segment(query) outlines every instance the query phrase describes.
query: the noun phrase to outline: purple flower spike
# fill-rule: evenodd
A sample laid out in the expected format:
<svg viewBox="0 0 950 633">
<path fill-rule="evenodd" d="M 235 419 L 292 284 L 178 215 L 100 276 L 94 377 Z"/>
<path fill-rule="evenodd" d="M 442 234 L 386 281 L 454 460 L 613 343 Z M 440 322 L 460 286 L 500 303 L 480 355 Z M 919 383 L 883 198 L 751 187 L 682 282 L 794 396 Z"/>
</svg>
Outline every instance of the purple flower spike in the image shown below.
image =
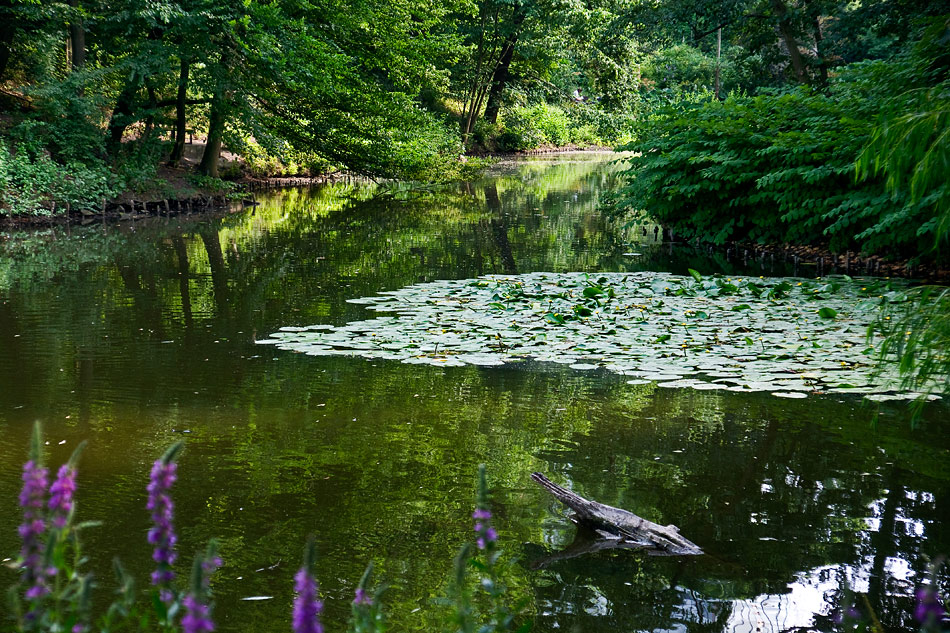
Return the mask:
<svg viewBox="0 0 950 633">
<path fill-rule="evenodd" d="M 61 529 L 65 528 L 67 524 L 74 505 L 73 499 L 76 488 L 76 469 L 68 463 L 60 467 L 56 479 L 50 488 L 50 497 L 48 505 L 51 512 L 51 521 L 54 527 Z"/>
<path fill-rule="evenodd" d="M 175 576 L 171 567 L 177 559 L 175 548 L 177 540 L 173 525 L 174 507 L 169 491 L 177 478 L 177 465 L 173 460 L 181 446 L 177 444 L 168 451 L 164 457 L 154 462 L 147 489 L 148 493 L 147 509 L 151 511 L 153 526 L 148 533 L 148 542 L 154 546 L 153 559 L 157 564 L 157 569 L 151 575 L 152 584 L 160 589 L 160 599 L 167 605 L 173 601 L 173 595 L 169 587 Z"/>
<path fill-rule="evenodd" d="M 365 590 L 361 587 L 356 589 L 353 604 L 357 605 L 361 605 L 370 606 L 373 604 L 373 598 L 367 594 Z"/>
<path fill-rule="evenodd" d="M 940 622 L 946 612 L 934 587 L 928 585 L 920 587 L 916 593 L 917 603 L 914 614 L 915 619 L 924 624 L 931 622 Z"/>
<path fill-rule="evenodd" d="M 476 543 L 478 548 L 484 550 L 496 541 L 498 536 L 496 530 L 491 526 L 490 521 L 492 514 L 488 509 L 478 508 L 473 512 L 472 516 L 476 521 L 474 529 L 477 534 Z"/>
<path fill-rule="evenodd" d="M 23 485 L 18 501 L 23 511 L 23 521 L 18 530 L 22 543 L 21 554 L 25 583 L 28 587 L 25 595 L 28 600 L 35 600 L 49 593 L 49 589 L 46 585 L 46 570 L 43 565 L 45 541 L 46 523 L 44 516 L 45 498 L 49 472 L 36 460 L 29 460 L 23 467 L 22 481 Z"/>
<path fill-rule="evenodd" d="M 217 554 L 217 542 L 211 539 L 205 554 L 196 558 L 191 580 L 191 590 L 182 601 L 185 612 L 181 622 L 184 633 L 198 633 L 214 631 L 215 627 L 211 614 L 211 607 L 208 603 L 210 598 L 210 577 L 222 564 L 222 560 Z"/>
<path fill-rule="evenodd" d="M 305 564 L 295 575 L 295 589 L 297 593 L 293 610 L 293 633 L 323 633 L 323 628 L 319 618 L 323 605 L 317 596 L 317 585 L 316 581 Z"/>
<path fill-rule="evenodd" d="M 189 594 L 182 600 L 186 611 L 181 622 L 184 633 L 193 633 L 210 632 L 215 630 L 214 623 L 210 616 L 209 606 L 200 602 L 194 595 Z"/>
</svg>

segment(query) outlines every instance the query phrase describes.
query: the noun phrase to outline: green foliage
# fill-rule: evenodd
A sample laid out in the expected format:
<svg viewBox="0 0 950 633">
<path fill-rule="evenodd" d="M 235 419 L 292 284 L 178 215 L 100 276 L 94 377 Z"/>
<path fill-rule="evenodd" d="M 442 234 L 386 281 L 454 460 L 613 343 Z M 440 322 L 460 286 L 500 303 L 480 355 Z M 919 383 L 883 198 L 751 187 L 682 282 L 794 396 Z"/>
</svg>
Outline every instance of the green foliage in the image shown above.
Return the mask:
<svg viewBox="0 0 950 633">
<path fill-rule="evenodd" d="M 99 605 L 92 601 L 93 577 L 80 569 L 87 562 L 81 551 L 80 532 L 99 524 L 75 522 L 78 461 L 87 443 L 81 442 L 57 473 L 55 482 L 50 486 L 45 465 L 41 425 L 35 424 L 20 502 L 33 544 L 40 550 L 27 549 L 11 565 L 21 576 L 7 591 L 16 632 L 28 633 L 42 631 L 173 631 L 180 625 L 186 630 L 213 630 L 211 576 L 222 564 L 217 540 L 210 538 L 204 551 L 196 554 L 184 592 L 161 584 L 143 604 L 137 601 L 134 579 L 117 560 L 113 561 L 119 586 L 116 596 L 103 613 L 97 614 Z M 474 514 L 477 544 L 466 543 L 458 554 L 449 602 L 454 608 L 453 620 L 459 631 L 486 633 L 514 630 L 528 632 L 531 622 L 521 622 L 526 598 L 510 607 L 504 573 L 511 563 L 503 563 L 492 518 L 484 464 L 479 467 L 476 509 Z M 352 614 L 349 629 L 353 633 L 381 633 L 386 629 L 381 599 L 386 587 L 372 588 L 372 563 L 360 578 L 351 606 Z M 315 538 L 310 534 L 304 547 L 303 565 L 295 578 L 298 591 L 308 585 L 314 590 L 311 595 L 298 594 L 297 600 L 305 600 L 315 619 L 319 615 L 314 574 L 316 551 Z M 176 441 L 155 464 L 155 469 L 175 462 L 184 445 Z M 148 494 L 169 495 L 168 488 L 159 488 L 154 468 Z M 171 510 L 161 516 L 171 529 Z M 170 564 L 159 562 L 159 569 L 171 570 Z M 314 625 L 309 612 L 303 622 Z M 298 616 L 296 603 L 294 607 L 295 629 Z M 176 479 L 172 477 L 164 486 L 170 486 Z M 469 568 L 476 571 L 472 579 Z"/>
<path fill-rule="evenodd" d="M 684 44 L 661 49 L 647 56 L 642 66 L 642 81 L 652 89 L 672 91 L 676 94 L 693 92 L 703 89 L 713 89 L 716 64 L 715 56 L 706 55 L 700 49 Z M 731 66 L 726 64 L 722 69 L 724 75 L 729 74 Z"/>
<path fill-rule="evenodd" d="M 614 145 L 629 140 L 633 122 L 633 114 L 611 112 L 590 104 L 580 103 L 562 107 L 544 103 L 539 103 L 531 106 L 515 106 L 506 110 L 501 125 L 493 126 L 483 122 L 476 126 L 473 141 L 489 149 L 504 151 L 524 151 L 546 147 L 561 147 L 569 145 L 586 146 L 601 146 Z"/>
<path fill-rule="evenodd" d="M 912 257 L 927 250 L 925 245 L 934 241 L 938 226 L 932 197 L 914 196 L 901 189 L 886 190 L 882 179 L 873 177 L 854 183 L 854 163 L 873 133 L 873 122 L 881 107 L 881 93 L 889 89 L 882 79 L 903 67 L 901 61 L 860 64 L 841 75 L 827 94 L 804 88 L 749 97 L 732 95 L 723 102 L 678 103 L 660 109 L 638 126 L 639 141 L 624 147 L 639 153 L 631 162 L 627 185 L 621 193 L 620 207 L 642 211 L 673 228 L 678 235 L 718 243 L 735 240 L 764 242 L 826 243 L 834 250 L 855 249 Z"/>
<path fill-rule="evenodd" d="M 557 146 L 564 146 L 570 141 L 569 120 L 564 111 L 558 107 L 542 103 L 529 107 L 517 106 L 507 111 L 504 120 L 504 132 L 499 138 L 501 149 L 508 151 L 517 151 L 535 149 L 546 145 Z"/>
<path fill-rule="evenodd" d="M 888 104 L 888 110 L 873 130 L 870 141 L 857 160 L 857 173 L 859 180 L 884 175 L 886 190 L 894 196 L 908 196 L 909 201 L 929 209 L 931 215 L 919 232 L 933 234 L 935 250 L 950 237 L 950 186 L 945 178 L 950 168 L 950 20 L 939 19 L 926 29 L 914 52 L 915 72 L 919 75 L 929 76 L 936 82 L 935 86 L 914 87 L 893 97 Z"/>
<path fill-rule="evenodd" d="M 636 118 L 632 110 L 617 110 L 613 111 L 587 102 L 571 104 L 566 109 L 571 126 L 571 143 L 579 145 L 613 146 L 631 141 Z"/>
<path fill-rule="evenodd" d="M 113 174 L 102 163 L 85 164 L 73 161 L 64 165 L 54 162 L 46 152 L 32 153 L 21 146 L 11 151 L 5 144 L 0 144 L 0 209 L 7 216 L 26 215 L 51 215 L 64 212 L 68 209 L 101 208 L 103 201 L 116 194 Z"/>
<path fill-rule="evenodd" d="M 950 393 L 950 356 L 946 353 L 950 346 L 950 292 L 945 288 L 925 286 L 913 290 L 907 294 L 909 301 L 887 305 L 868 333 L 871 341 L 877 333 L 883 337 L 879 355 L 882 362 L 897 362 L 906 388 L 916 390 L 935 384 L 943 393 Z"/>
</svg>

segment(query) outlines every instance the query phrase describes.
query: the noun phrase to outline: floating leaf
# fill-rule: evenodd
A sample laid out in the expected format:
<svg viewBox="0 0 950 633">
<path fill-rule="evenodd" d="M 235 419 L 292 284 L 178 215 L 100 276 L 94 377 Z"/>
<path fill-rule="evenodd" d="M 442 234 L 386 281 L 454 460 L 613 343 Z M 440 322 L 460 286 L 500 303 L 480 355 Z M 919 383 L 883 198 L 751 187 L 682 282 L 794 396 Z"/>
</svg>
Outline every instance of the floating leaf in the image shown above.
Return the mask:
<svg viewBox="0 0 950 633">
<path fill-rule="evenodd" d="M 660 273 L 605 273 L 596 278 L 580 273 L 533 273 L 522 275 L 489 276 L 473 280 L 429 282 L 354 300 L 379 316 L 341 326 L 320 325 L 285 327 L 260 343 L 315 356 L 358 356 L 445 367 L 491 366 L 531 359 L 586 368 L 600 367 L 641 380 L 657 380 L 672 388 L 690 386 L 697 389 L 763 390 L 780 394 L 839 390 L 843 393 L 887 393 L 899 388 L 897 369 L 871 376 L 865 331 L 878 315 L 880 302 L 863 299 L 870 284 L 825 281 L 822 286 L 839 286 L 817 312 L 810 296 L 818 286 L 814 281 L 776 278 L 747 282 L 714 276 L 697 279 Z M 848 320 L 833 318 L 844 312 Z"/>
<path fill-rule="evenodd" d="M 689 267 L 688 272 L 697 283 L 703 282 L 702 281 L 702 275 L 697 271 L 694 269 L 690 268 Z"/>
<path fill-rule="evenodd" d="M 828 319 L 832 319 L 836 317 L 838 313 L 835 309 L 828 307 L 824 307 L 820 309 L 819 308 L 818 313 L 821 318 Z"/>
</svg>

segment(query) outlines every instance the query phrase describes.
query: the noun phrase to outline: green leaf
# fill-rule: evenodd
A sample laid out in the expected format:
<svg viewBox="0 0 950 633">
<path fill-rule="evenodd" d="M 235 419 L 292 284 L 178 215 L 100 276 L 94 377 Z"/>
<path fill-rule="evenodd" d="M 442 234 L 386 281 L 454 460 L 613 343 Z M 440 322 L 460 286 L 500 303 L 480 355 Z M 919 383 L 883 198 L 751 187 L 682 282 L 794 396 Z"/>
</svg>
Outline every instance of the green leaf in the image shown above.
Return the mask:
<svg viewBox="0 0 950 633">
<path fill-rule="evenodd" d="M 698 284 L 702 281 L 702 275 L 697 271 L 695 269 L 689 268 L 688 271 L 689 273 Z"/>
<path fill-rule="evenodd" d="M 819 308 L 818 313 L 821 318 L 829 319 L 833 319 L 837 316 L 838 312 L 832 308 L 828 307 L 824 307 L 820 309 Z"/>
</svg>

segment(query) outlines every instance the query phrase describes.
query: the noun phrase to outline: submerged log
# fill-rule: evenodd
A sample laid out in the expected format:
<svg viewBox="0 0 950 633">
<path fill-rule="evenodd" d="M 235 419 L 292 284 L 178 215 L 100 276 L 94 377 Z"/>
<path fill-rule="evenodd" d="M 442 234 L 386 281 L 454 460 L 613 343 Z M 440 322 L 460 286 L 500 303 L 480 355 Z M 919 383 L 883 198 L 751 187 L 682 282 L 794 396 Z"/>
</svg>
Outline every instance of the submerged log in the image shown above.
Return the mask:
<svg viewBox="0 0 950 633">
<path fill-rule="evenodd" d="M 532 473 L 531 478 L 561 502 L 576 513 L 575 520 L 591 528 L 606 539 L 620 540 L 632 547 L 660 550 L 671 555 L 696 555 L 703 554 L 701 548 L 679 534 L 679 529 L 674 525 L 661 526 L 627 511 L 586 499 L 552 482 L 540 473 Z"/>
</svg>

